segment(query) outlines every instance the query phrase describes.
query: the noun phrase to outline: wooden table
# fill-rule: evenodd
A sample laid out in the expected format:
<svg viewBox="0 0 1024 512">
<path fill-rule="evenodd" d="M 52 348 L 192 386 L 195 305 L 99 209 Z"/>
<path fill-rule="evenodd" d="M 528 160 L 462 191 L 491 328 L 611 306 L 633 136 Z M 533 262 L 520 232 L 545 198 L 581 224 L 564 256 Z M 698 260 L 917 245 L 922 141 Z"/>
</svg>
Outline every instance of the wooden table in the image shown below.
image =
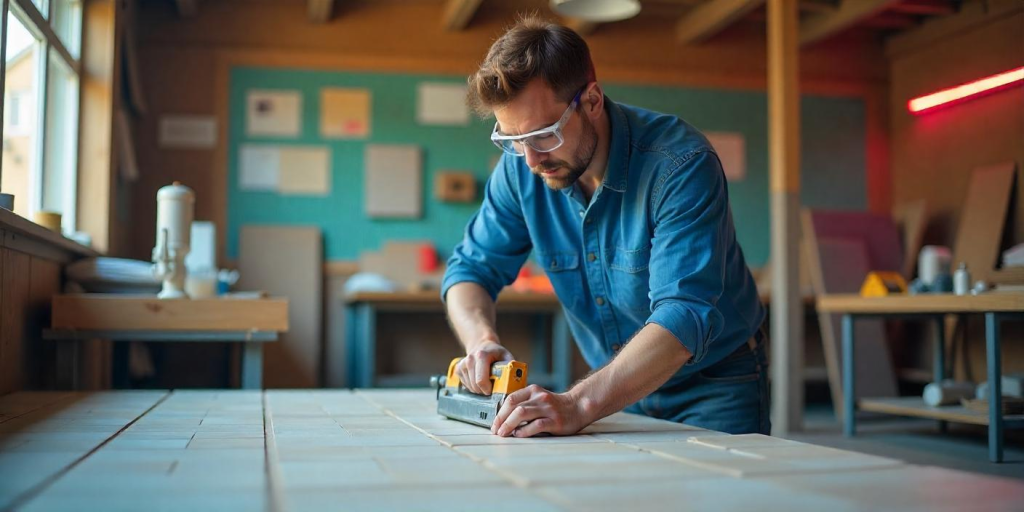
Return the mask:
<svg viewBox="0 0 1024 512">
<path fill-rule="evenodd" d="M 61 387 L 77 390 L 78 382 L 77 370 L 80 341 L 94 339 L 141 342 L 232 342 L 241 344 L 241 387 L 245 389 L 262 389 L 263 343 L 277 341 L 278 334 L 288 330 L 288 301 L 284 299 L 240 299 L 224 298 L 160 300 L 154 297 L 106 294 L 68 294 L 53 296 L 51 328 L 43 331 L 43 339 L 57 341 L 58 373 Z"/>
<path fill-rule="evenodd" d="M 376 326 L 378 312 L 435 312 L 444 316 L 444 308 L 437 291 L 417 292 L 361 292 L 345 297 L 347 343 L 345 349 L 347 354 L 349 387 L 370 388 L 381 384 L 376 374 Z M 517 312 L 534 313 L 536 318 L 530 380 L 551 389 L 566 390 L 571 383 L 571 361 L 570 332 L 560 303 L 554 294 L 520 293 L 505 291 L 500 294 L 496 305 L 498 312 Z M 409 386 L 413 383 L 399 381 L 400 385 Z"/>
<path fill-rule="evenodd" d="M 986 511 L 1019 510 L 1024 498 L 1022 481 L 904 463 L 898 460 L 757 435 L 732 435 L 619 412 L 572 436 L 519 439 L 494 437 L 486 429 L 438 417 L 433 390 L 230 390 L 124 391 L 94 393 L 17 393 L 0 398 L 0 510 L 195 510 L 300 512 L 330 510 L 388 511 L 392 510 L 585 511 L 672 511 L 684 509 L 822 511 L 884 510 L 976 510 L 982 503 Z"/>
<path fill-rule="evenodd" d="M 985 318 L 987 373 L 989 386 L 989 404 L 999 404 L 1001 400 L 1001 345 L 1000 324 L 1004 319 L 1024 317 L 1024 293 L 992 292 L 978 295 L 957 296 L 950 294 L 901 295 L 872 298 L 865 298 L 858 295 L 824 295 L 817 300 L 818 311 L 842 314 L 843 390 L 844 432 L 847 437 L 855 434 L 855 410 L 859 404 L 861 410 L 883 413 L 987 425 L 989 432 L 989 454 L 991 462 L 1003 461 L 1003 429 L 1024 426 L 1024 415 L 1003 416 L 999 407 L 989 407 L 988 415 L 972 412 L 961 406 L 928 407 L 919 397 L 880 399 L 862 398 L 858 404 L 855 399 L 854 322 L 857 318 L 876 317 L 901 317 L 930 319 L 935 322 L 933 373 L 936 383 L 944 379 L 944 320 L 946 314 L 983 314 Z"/>
</svg>

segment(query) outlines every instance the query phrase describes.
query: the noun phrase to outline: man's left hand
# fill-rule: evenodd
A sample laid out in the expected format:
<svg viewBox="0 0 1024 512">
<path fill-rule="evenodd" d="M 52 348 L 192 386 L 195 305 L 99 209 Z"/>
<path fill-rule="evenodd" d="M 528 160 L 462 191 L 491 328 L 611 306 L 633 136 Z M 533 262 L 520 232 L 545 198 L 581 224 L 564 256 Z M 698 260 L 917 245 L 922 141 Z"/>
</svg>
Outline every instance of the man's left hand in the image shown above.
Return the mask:
<svg viewBox="0 0 1024 512">
<path fill-rule="evenodd" d="M 507 395 L 492 425 L 491 432 L 500 436 L 529 437 L 542 433 L 557 435 L 570 435 L 576 433 L 590 423 L 586 418 L 581 403 L 568 393 L 553 393 L 535 384 Z"/>
</svg>

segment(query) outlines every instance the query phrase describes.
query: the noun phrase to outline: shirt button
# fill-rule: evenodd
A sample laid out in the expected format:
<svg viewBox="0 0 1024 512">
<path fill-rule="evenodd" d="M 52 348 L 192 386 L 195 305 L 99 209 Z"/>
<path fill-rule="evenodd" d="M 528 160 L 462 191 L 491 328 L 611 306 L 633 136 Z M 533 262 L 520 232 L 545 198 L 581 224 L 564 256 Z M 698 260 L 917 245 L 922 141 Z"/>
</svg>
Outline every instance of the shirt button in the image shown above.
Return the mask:
<svg viewBox="0 0 1024 512">
<path fill-rule="evenodd" d="M 596 255 L 593 253 L 589 253 L 587 257 L 588 259 L 588 261 L 592 262 L 596 260 Z"/>
<path fill-rule="evenodd" d="M 585 210 L 579 210 L 579 214 L 581 218 L 585 216 Z"/>
<path fill-rule="evenodd" d="M 618 352 L 621 348 L 622 347 L 618 344 L 613 344 L 612 347 L 611 347 L 614 352 Z"/>
<path fill-rule="evenodd" d="M 557 268 L 558 266 L 558 264 L 556 260 L 552 260 L 551 263 L 551 267 L 553 268 Z"/>
<path fill-rule="evenodd" d="M 602 306 L 604 305 L 605 301 L 603 297 L 597 297 L 596 300 L 597 305 Z"/>
<path fill-rule="evenodd" d="M 593 219 L 589 218 L 585 220 L 585 223 L 589 225 L 590 224 L 592 223 Z"/>
</svg>

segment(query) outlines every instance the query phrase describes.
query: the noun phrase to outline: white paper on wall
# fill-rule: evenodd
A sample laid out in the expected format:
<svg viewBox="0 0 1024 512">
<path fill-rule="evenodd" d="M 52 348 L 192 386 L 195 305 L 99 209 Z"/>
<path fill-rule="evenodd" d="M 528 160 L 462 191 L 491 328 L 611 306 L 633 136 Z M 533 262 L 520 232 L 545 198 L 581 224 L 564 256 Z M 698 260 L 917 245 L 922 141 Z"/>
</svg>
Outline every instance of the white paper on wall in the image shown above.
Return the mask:
<svg viewBox="0 0 1024 512">
<path fill-rule="evenodd" d="M 174 149 L 211 149 L 217 146 L 217 120 L 212 116 L 180 115 L 167 115 L 160 118 L 158 143 L 161 148 Z"/>
<path fill-rule="evenodd" d="M 420 148 L 416 146 L 402 145 L 367 145 L 365 152 L 364 185 L 366 214 L 370 217 L 387 218 L 419 218 L 422 213 L 422 200 L 423 192 Z"/>
<path fill-rule="evenodd" d="M 468 86 L 461 84 L 437 83 L 426 83 L 419 83 L 418 91 L 417 112 L 417 123 L 424 125 L 435 125 L 464 126 L 470 123 L 470 113 L 465 101 Z"/>
<path fill-rule="evenodd" d="M 249 90 L 247 97 L 246 132 L 247 136 L 292 137 L 298 137 L 301 133 L 302 109 L 302 97 L 300 91 Z"/>
<path fill-rule="evenodd" d="M 705 135 L 714 148 L 722 164 L 725 175 L 728 181 L 741 181 L 745 179 L 746 171 L 745 138 L 741 133 L 733 132 L 705 132 Z"/>
<path fill-rule="evenodd" d="M 312 195 L 325 196 L 330 194 L 331 186 L 330 150 L 325 147 L 303 147 L 293 146 L 280 148 L 279 171 L 279 182 L 278 189 L 282 194 L 295 195 Z"/>
<path fill-rule="evenodd" d="M 257 145 L 247 144 L 240 147 L 239 162 L 239 188 L 248 191 L 278 191 L 280 171 L 280 150 L 278 146 L 268 145 Z"/>
</svg>

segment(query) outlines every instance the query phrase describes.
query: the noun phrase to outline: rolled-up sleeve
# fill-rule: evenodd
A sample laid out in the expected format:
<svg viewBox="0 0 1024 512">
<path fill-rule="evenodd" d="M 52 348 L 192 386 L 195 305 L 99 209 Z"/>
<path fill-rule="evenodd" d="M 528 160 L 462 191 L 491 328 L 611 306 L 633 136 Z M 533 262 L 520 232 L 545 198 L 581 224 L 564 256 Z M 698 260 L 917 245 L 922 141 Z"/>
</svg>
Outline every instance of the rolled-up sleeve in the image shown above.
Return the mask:
<svg viewBox="0 0 1024 512">
<path fill-rule="evenodd" d="M 451 286 L 461 282 L 473 282 L 483 286 L 494 300 L 503 287 L 513 282 L 531 250 L 532 246 L 520 203 L 517 177 L 514 162 L 509 162 L 509 155 L 503 155 L 485 186 L 484 197 L 480 208 L 469 221 L 463 240 L 455 248 L 448 262 L 441 288 L 441 299 L 445 300 L 446 293 Z"/>
<path fill-rule="evenodd" d="M 675 171 L 665 173 L 656 184 L 651 195 L 654 228 L 650 264 L 650 292 L 652 312 L 646 323 L 654 323 L 670 331 L 693 356 L 687 364 L 697 364 L 707 355 L 709 347 L 723 331 L 723 316 L 716 306 L 723 292 L 725 261 L 730 233 L 726 183 L 718 157 L 712 152 L 699 152 L 676 167 Z"/>
</svg>

